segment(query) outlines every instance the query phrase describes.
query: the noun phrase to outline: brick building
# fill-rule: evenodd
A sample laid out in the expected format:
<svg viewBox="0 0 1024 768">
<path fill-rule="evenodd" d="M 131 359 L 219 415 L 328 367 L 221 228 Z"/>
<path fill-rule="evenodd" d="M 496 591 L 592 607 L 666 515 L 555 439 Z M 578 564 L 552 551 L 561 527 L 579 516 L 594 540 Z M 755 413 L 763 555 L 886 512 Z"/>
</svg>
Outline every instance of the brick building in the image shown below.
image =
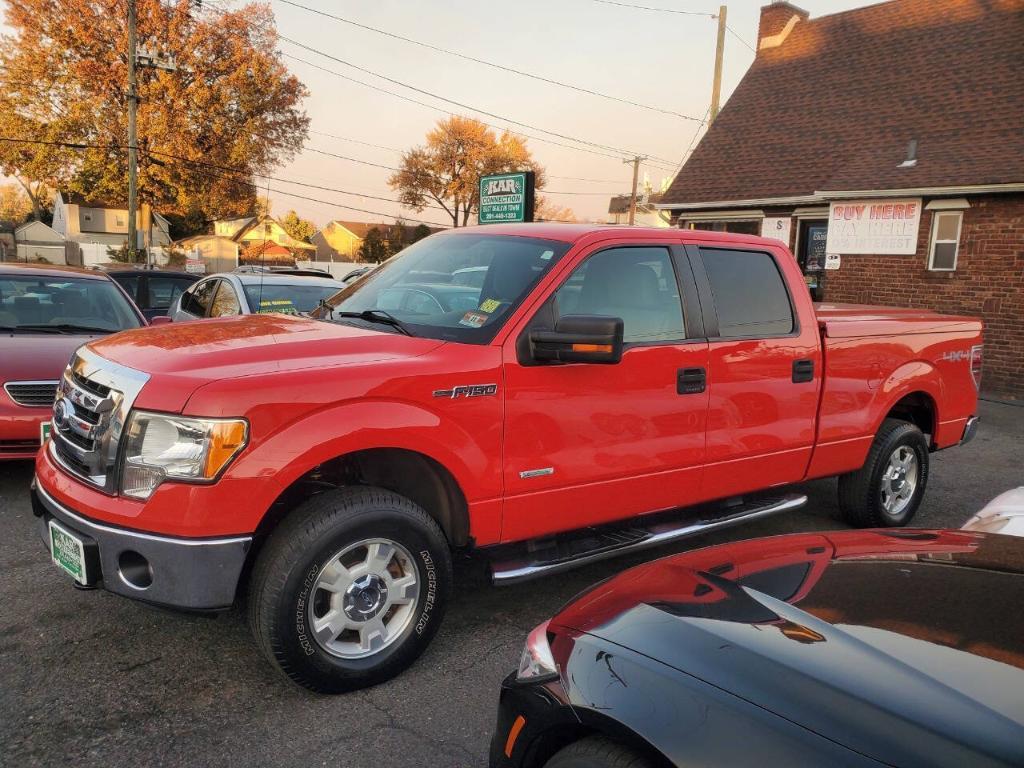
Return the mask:
<svg viewBox="0 0 1024 768">
<path fill-rule="evenodd" d="M 763 234 L 785 240 L 800 262 L 812 293 L 820 300 L 924 307 L 982 316 L 986 324 L 984 388 L 994 394 L 1024 397 L 1024 0 L 897 0 L 813 19 L 787 1 L 762 7 L 756 59 L 659 204 L 677 226 Z"/>
</svg>

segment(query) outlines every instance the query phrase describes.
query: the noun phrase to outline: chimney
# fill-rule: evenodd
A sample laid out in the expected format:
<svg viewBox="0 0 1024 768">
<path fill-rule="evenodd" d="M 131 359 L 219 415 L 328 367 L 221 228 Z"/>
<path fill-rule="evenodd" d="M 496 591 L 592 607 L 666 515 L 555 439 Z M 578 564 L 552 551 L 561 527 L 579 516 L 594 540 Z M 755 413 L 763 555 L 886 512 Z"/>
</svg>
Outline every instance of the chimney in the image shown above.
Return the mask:
<svg viewBox="0 0 1024 768">
<path fill-rule="evenodd" d="M 808 12 L 793 5 L 786 0 L 776 0 L 769 5 L 762 7 L 759 23 L 757 51 L 769 48 L 773 48 L 781 45 L 797 23 L 808 18 Z"/>
</svg>

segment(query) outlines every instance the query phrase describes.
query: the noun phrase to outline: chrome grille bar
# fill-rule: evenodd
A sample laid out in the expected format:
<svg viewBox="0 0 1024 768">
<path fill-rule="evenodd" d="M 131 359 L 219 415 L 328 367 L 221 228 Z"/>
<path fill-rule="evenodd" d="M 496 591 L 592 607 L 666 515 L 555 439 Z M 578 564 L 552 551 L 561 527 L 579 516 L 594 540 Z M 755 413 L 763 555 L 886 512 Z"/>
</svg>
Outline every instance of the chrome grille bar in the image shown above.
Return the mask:
<svg viewBox="0 0 1024 768">
<path fill-rule="evenodd" d="M 132 405 L 149 377 L 145 374 L 105 359 L 83 346 L 75 353 L 59 384 L 53 408 L 51 455 L 69 473 L 111 495 L 116 493 L 116 465 L 120 440 Z"/>
</svg>

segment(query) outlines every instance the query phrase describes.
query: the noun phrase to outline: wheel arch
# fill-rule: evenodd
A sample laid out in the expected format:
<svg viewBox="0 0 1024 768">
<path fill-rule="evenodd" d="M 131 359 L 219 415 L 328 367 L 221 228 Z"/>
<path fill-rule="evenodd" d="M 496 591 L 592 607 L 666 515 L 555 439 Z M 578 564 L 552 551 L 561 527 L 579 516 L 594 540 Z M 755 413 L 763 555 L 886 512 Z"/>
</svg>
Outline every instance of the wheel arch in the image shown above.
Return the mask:
<svg viewBox="0 0 1024 768">
<path fill-rule="evenodd" d="M 886 419 L 895 418 L 909 422 L 919 427 L 929 438 L 930 445 L 934 446 L 936 431 L 940 422 L 939 404 L 942 400 L 943 386 L 939 373 L 933 365 L 924 361 L 915 361 L 906 364 L 895 370 L 885 381 L 879 391 L 884 396 L 883 405 L 876 414 L 872 435 L 877 433 Z"/>
</svg>

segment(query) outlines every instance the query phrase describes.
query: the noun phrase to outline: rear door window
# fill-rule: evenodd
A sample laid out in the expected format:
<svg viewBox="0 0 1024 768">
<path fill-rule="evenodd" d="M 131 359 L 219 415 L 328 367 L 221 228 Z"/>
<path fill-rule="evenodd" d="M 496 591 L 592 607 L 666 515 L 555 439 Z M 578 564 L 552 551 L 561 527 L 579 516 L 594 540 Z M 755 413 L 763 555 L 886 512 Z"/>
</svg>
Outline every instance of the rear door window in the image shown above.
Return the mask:
<svg viewBox="0 0 1024 768">
<path fill-rule="evenodd" d="M 178 296 L 195 282 L 186 278 L 152 275 L 148 275 L 148 309 L 167 310 Z"/>
<path fill-rule="evenodd" d="M 765 252 L 707 248 L 702 248 L 701 253 L 713 296 L 719 324 L 719 336 L 725 338 L 758 337 L 784 335 L 793 332 L 795 327 L 792 305 L 783 278 L 773 257 Z"/>
<path fill-rule="evenodd" d="M 239 300 L 235 290 L 231 284 L 226 280 L 220 280 L 218 288 L 212 302 L 209 314 L 210 317 L 224 317 L 237 315 L 241 314 Z"/>
</svg>

